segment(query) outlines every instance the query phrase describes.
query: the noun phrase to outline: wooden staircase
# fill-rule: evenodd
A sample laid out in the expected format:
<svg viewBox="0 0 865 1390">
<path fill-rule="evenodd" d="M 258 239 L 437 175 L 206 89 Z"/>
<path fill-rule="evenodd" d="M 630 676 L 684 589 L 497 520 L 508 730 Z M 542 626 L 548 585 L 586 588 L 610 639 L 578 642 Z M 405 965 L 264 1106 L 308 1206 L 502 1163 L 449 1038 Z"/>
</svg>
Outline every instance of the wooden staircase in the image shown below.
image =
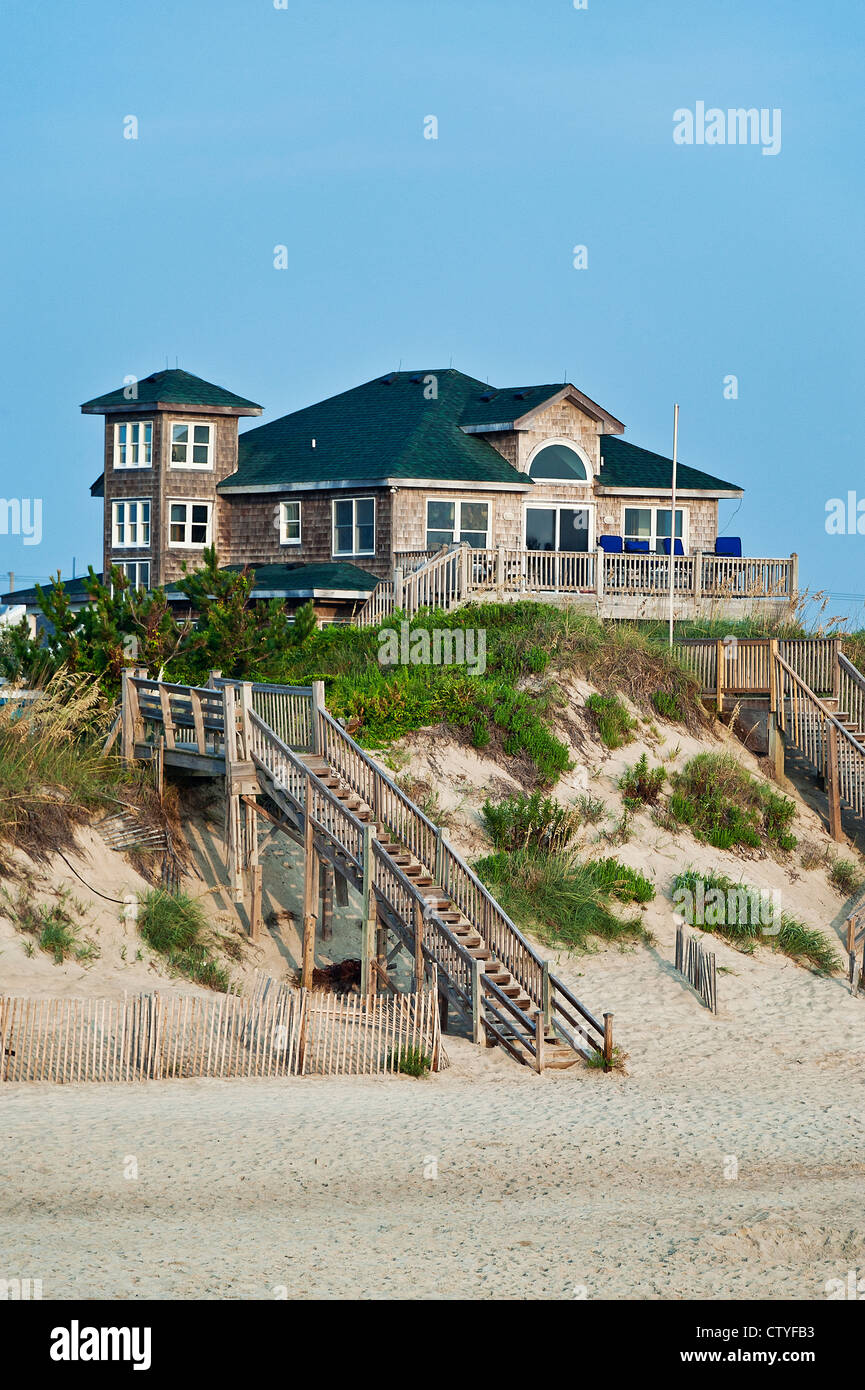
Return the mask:
<svg viewBox="0 0 865 1390">
<path fill-rule="evenodd" d="M 310 754 L 301 754 L 301 760 L 332 793 L 335 798 L 361 822 L 372 825 L 381 849 L 412 883 L 429 911 L 446 924 L 452 934 L 472 959 L 478 962 L 485 984 L 494 985 L 536 1028 L 541 1009 L 510 971 L 488 946 L 481 933 L 451 899 L 444 888 L 406 847 L 393 838 L 387 826 L 374 821 L 374 812 L 322 757 Z M 580 1057 L 548 1024 L 543 1031 L 543 1066 L 559 1069 L 571 1067 Z M 509 1023 L 503 1029 L 520 1061 L 532 1061 L 521 1044 L 521 1033 Z"/>
</svg>

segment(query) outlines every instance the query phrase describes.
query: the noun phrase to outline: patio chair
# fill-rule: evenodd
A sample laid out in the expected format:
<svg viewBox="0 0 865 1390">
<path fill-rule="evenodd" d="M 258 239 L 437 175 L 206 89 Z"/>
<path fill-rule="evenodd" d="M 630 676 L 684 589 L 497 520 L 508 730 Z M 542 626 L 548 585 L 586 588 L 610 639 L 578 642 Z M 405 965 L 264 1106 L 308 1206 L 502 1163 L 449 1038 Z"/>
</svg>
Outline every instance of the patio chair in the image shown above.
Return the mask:
<svg viewBox="0 0 865 1390">
<path fill-rule="evenodd" d="M 626 553 L 649 553 L 649 541 L 646 539 L 638 539 L 636 540 L 626 540 L 624 547 Z"/>
<path fill-rule="evenodd" d="M 716 556 L 737 557 L 742 557 L 742 545 L 741 538 L 729 536 L 731 537 L 716 537 L 714 552 Z"/>
<path fill-rule="evenodd" d="M 683 543 L 681 539 L 675 538 L 674 555 L 679 556 L 684 556 Z M 670 551 L 670 538 L 661 538 L 660 544 L 661 546 L 661 553 L 669 555 Z"/>
<path fill-rule="evenodd" d="M 603 535 L 598 537 L 598 544 L 600 549 L 609 554 L 622 554 L 624 546 L 622 537 L 617 535 Z"/>
</svg>

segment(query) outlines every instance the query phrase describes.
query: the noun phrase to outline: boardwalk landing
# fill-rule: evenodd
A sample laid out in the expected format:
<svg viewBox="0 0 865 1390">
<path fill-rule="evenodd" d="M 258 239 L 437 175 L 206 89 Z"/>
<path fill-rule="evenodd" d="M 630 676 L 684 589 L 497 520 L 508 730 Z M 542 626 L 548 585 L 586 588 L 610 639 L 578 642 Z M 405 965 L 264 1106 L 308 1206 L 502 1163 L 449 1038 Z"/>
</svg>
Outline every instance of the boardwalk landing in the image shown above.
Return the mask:
<svg viewBox="0 0 865 1390">
<path fill-rule="evenodd" d="M 159 682 L 133 670 L 124 673 L 120 734 L 124 759 L 161 757 L 165 764 L 225 780 L 225 861 L 236 901 L 249 898 L 253 940 L 261 929 L 261 869 L 258 861 L 257 820 L 263 816 L 305 847 L 302 985 L 312 984 L 319 861 L 331 866 L 359 891 L 364 905 L 361 994 L 394 989 L 388 967 L 400 949 L 410 955 L 416 991 L 428 982 L 438 991 L 444 1024 L 450 1006 L 467 1022 L 474 1042 L 502 1047 L 510 1056 L 540 1072 L 600 1055 L 607 1068 L 612 1060 L 612 1013 L 599 1021 L 550 969 L 435 825 L 370 759 L 324 708 L 323 689 L 234 683 L 213 678 L 210 687 L 198 689 Z M 264 796 L 277 813 L 261 805 Z"/>
</svg>

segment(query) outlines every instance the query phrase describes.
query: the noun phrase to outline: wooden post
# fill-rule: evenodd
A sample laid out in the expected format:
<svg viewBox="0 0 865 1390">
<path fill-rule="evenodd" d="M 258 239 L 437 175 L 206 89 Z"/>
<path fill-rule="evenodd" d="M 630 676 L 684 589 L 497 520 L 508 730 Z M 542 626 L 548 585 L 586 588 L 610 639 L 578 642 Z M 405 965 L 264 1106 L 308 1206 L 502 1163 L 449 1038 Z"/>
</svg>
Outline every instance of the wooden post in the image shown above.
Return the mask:
<svg viewBox="0 0 865 1390">
<path fill-rule="evenodd" d="M 328 941 L 332 939 L 333 931 L 334 872 L 333 867 L 321 860 L 319 877 L 320 915 L 320 933 L 322 941 Z"/>
<path fill-rule="evenodd" d="M 374 992 L 374 947 L 377 912 L 377 902 L 374 889 L 372 837 L 372 829 L 369 823 L 365 823 L 363 835 L 362 870 L 362 893 L 363 909 L 361 955 L 361 993 L 364 997 Z"/>
<path fill-rule="evenodd" d="M 833 641 L 834 652 L 833 669 L 833 697 L 836 702 L 836 708 L 840 708 L 840 703 L 841 687 L 840 689 L 841 676 L 840 657 L 843 638 L 835 638 Z"/>
<path fill-rule="evenodd" d="M 465 542 L 461 545 L 460 568 L 460 596 L 465 599 L 471 591 L 472 586 L 471 577 L 471 549 Z"/>
<path fill-rule="evenodd" d="M 217 688 L 216 683 L 222 676 L 221 670 L 211 670 L 207 683 L 207 688 L 213 689 Z"/>
<path fill-rule="evenodd" d="M 394 568 L 393 573 L 394 599 L 394 610 L 401 610 L 403 605 L 404 591 L 404 572 L 403 567 L 399 566 Z"/>
<path fill-rule="evenodd" d="M 695 617 L 699 617 L 699 608 L 702 596 L 703 552 L 698 550 L 693 556 L 694 569 L 693 586 L 693 593 L 695 613 Z"/>
<path fill-rule="evenodd" d="M 472 1042 L 482 1046 L 485 1042 L 485 1034 L 482 1022 L 483 1005 L 481 976 L 482 972 L 481 961 L 473 957 L 471 969 L 472 981 Z"/>
<path fill-rule="evenodd" d="M 252 942 L 258 942 L 261 936 L 262 922 L 262 868 L 261 864 L 255 864 L 251 871 L 251 890 L 250 933 Z"/>
<path fill-rule="evenodd" d="M 792 552 L 790 558 L 789 583 L 789 597 L 792 603 L 798 600 L 798 553 Z"/>
<path fill-rule="evenodd" d="M 543 1073 L 544 1063 L 544 1019 L 542 1008 L 537 1014 L 535 1020 L 535 1063 L 538 1074 Z"/>
<path fill-rule="evenodd" d="M 838 751 L 838 728 L 834 722 L 827 720 L 827 748 L 826 787 L 829 803 L 828 812 L 830 833 L 835 842 L 844 840 L 841 821 Z"/>
<path fill-rule="evenodd" d="M 312 685 L 311 718 L 312 723 L 311 740 L 311 751 L 318 756 L 323 756 L 323 749 L 321 729 L 319 718 L 319 711 L 325 709 L 324 683 L 320 680 L 313 680 Z"/>
<path fill-rule="evenodd" d="M 614 1015 L 610 1012 L 604 1012 L 604 1072 L 609 1071 L 612 1065 L 613 1053 L 613 1021 Z"/>
<path fill-rule="evenodd" d="M 423 989 L 424 973 L 423 938 L 423 930 L 424 924 L 423 907 L 419 901 L 415 899 L 414 906 L 414 991 L 419 992 Z"/>
<path fill-rule="evenodd" d="M 448 1032 L 448 1001 L 447 996 L 444 990 L 440 990 L 439 997 L 440 1030 L 443 1034 Z"/>
<path fill-rule="evenodd" d="M 722 638 L 716 641 L 716 707 L 719 720 L 722 716 L 723 706 L 724 680 L 724 670 L 725 650 Z"/>
<path fill-rule="evenodd" d="M 313 979 L 318 875 L 316 871 L 317 863 L 314 841 L 312 817 L 312 788 L 310 775 L 305 777 L 304 824 L 304 891 L 302 959 L 301 987 L 305 989 L 311 989 Z"/>
<path fill-rule="evenodd" d="M 505 547 L 500 544 L 497 548 L 496 569 L 496 586 L 497 596 L 500 600 L 503 596 L 505 573 Z"/>
<path fill-rule="evenodd" d="M 124 668 L 121 674 L 121 696 L 122 700 L 121 711 L 122 730 L 121 745 L 121 756 L 124 763 L 131 763 L 134 758 L 134 715 L 132 701 L 132 696 L 134 689 L 131 684 L 131 672 L 128 668 Z"/>
<path fill-rule="evenodd" d="M 606 551 L 598 545 L 595 555 L 596 572 L 595 577 L 596 597 L 599 605 L 604 597 L 605 587 L 605 567 Z"/>
</svg>

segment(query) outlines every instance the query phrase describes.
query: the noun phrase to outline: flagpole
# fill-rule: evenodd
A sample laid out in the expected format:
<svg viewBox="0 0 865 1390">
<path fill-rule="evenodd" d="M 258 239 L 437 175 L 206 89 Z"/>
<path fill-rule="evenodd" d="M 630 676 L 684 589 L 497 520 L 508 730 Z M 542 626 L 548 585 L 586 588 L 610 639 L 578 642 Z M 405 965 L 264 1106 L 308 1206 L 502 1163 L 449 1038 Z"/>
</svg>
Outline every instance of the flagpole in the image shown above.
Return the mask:
<svg viewBox="0 0 865 1390">
<path fill-rule="evenodd" d="M 676 510 L 677 471 L 678 430 L 679 414 L 679 406 L 677 402 L 674 407 L 672 477 L 671 498 L 671 534 L 669 540 L 670 547 L 669 558 L 669 644 L 671 651 L 673 646 L 674 617 L 675 569 L 674 565 L 676 530 L 675 518 Z"/>
</svg>

